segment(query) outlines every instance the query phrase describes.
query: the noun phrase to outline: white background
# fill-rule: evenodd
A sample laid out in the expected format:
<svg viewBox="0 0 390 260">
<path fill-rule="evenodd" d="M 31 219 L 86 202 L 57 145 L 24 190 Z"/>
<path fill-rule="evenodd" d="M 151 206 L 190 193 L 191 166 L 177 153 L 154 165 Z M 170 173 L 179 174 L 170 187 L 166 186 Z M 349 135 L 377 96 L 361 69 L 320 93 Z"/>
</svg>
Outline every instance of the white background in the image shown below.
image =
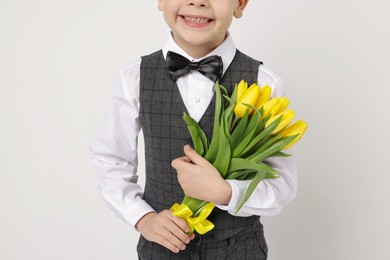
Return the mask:
<svg viewBox="0 0 390 260">
<path fill-rule="evenodd" d="M 88 146 L 108 106 L 111 79 L 118 69 L 140 56 L 159 49 L 168 32 L 157 6 L 157 1 L 35 0 L 0 0 L 0 206 L 0 259 L 63 260 L 136 260 L 135 246 L 139 235 L 113 214 L 100 198 L 96 188 L 96 178 L 89 164 Z M 390 19 L 388 1 L 336 0 L 306 0 L 274 1 L 252 0 L 241 20 L 234 21 L 231 32 L 239 49 L 261 60 L 283 78 L 288 88 L 288 97 L 298 117 L 306 120 L 309 125 L 308 133 L 296 147 L 299 176 L 299 192 L 296 199 L 279 216 L 263 218 L 270 254 L 269 260 L 337 260 L 390 259 L 389 235 L 390 225 L 389 115 Z M 141 163 L 140 175 L 144 175 Z"/>
</svg>

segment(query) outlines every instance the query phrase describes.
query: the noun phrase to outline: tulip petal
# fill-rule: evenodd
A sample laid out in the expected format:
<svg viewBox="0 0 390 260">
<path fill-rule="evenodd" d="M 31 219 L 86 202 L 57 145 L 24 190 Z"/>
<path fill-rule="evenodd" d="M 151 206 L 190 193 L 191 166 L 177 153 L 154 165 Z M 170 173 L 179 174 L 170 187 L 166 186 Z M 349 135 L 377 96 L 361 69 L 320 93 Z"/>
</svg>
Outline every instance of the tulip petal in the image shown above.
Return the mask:
<svg viewBox="0 0 390 260">
<path fill-rule="evenodd" d="M 237 99 L 235 100 L 239 101 L 240 101 L 240 100 L 243 96 L 246 91 L 247 91 L 248 87 L 248 83 L 243 80 L 241 80 L 237 86 Z"/>
<path fill-rule="evenodd" d="M 259 108 L 266 102 L 270 99 L 271 91 L 271 87 L 268 86 L 268 85 L 264 85 L 266 86 L 261 87 L 259 96 L 254 107 Z"/>
<path fill-rule="evenodd" d="M 288 126 L 292 121 L 294 117 L 294 111 L 290 110 L 287 110 L 287 111 L 272 117 L 267 121 L 266 125 L 266 127 L 268 123 L 274 121 L 276 117 L 282 116 L 282 118 L 280 122 L 273 132 L 271 133 L 274 134 L 279 132 Z"/>
<path fill-rule="evenodd" d="M 263 118 L 267 117 L 270 113 L 273 108 L 278 104 L 279 100 L 279 98 L 273 98 L 271 99 L 266 102 L 261 106 L 263 109 L 263 115 L 262 113 Z"/>
<path fill-rule="evenodd" d="M 258 97 L 260 92 L 260 88 L 255 84 L 252 84 L 242 95 L 238 100 L 236 106 L 234 110 L 235 114 L 240 118 L 244 115 L 245 111 L 251 112 L 254 105 Z M 247 105 L 244 104 L 249 104 Z M 249 107 L 247 106 L 250 105 Z"/>
<path fill-rule="evenodd" d="M 279 101 L 280 105 L 279 110 L 278 109 L 277 113 L 281 113 L 285 111 L 288 106 L 290 102 L 286 97 L 281 97 Z"/>
</svg>

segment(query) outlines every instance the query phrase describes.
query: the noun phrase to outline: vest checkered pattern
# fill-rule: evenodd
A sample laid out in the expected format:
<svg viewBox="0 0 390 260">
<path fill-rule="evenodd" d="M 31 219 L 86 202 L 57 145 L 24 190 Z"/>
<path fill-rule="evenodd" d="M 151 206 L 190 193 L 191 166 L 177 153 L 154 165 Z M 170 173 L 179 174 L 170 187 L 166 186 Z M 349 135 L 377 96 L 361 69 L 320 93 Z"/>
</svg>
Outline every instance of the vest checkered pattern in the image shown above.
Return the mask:
<svg viewBox="0 0 390 260">
<path fill-rule="evenodd" d="M 184 194 L 177 180 L 177 173 L 171 166 L 171 160 L 183 156 L 183 148 L 185 144 L 193 144 L 182 116 L 187 111 L 181 97 L 175 81 L 170 80 L 165 69 L 165 60 L 161 50 L 142 58 L 140 74 L 140 119 L 144 135 L 145 145 L 146 171 L 146 178 L 144 198 L 157 212 L 168 209 L 175 203 L 181 203 Z M 243 79 L 249 83 L 257 82 L 258 74 L 258 68 L 261 63 L 249 57 L 237 50 L 236 54 L 231 64 L 223 76 L 220 82 L 231 93 L 234 85 Z M 206 235 L 214 236 L 216 240 L 221 240 L 236 234 L 248 226 L 258 221 L 259 216 L 245 217 L 236 217 L 216 208 L 208 218 L 216 227 Z M 199 123 L 209 138 L 212 134 L 215 104 L 215 95 Z"/>
</svg>

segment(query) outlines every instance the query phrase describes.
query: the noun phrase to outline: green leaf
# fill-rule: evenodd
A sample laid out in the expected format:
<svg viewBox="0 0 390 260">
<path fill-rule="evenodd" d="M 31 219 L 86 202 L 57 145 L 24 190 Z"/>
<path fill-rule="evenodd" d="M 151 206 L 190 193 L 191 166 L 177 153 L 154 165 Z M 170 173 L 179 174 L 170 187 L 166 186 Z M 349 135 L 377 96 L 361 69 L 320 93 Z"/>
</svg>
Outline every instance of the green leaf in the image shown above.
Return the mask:
<svg viewBox="0 0 390 260">
<path fill-rule="evenodd" d="M 218 144 L 219 144 L 217 153 L 215 161 L 212 163 L 215 167 L 220 173 L 222 177 L 225 177 L 228 171 L 230 163 L 231 156 L 231 152 L 230 143 L 223 131 L 220 131 L 219 136 L 219 140 Z M 224 130 L 224 123 L 222 119 L 221 121 L 221 126 L 220 130 Z"/>
<path fill-rule="evenodd" d="M 256 175 L 252 180 L 247 188 L 243 198 L 239 204 L 235 212 L 236 215 L 238 212 L 248 200 L 257 186 L 259 182 L 265 178 L 266 177 L 266 173 L 262 171 L 258 171 Z"/>
<path fill-rule="evenodd" d="M 276 179 L 280 177 L 279 175 L 275 175 L 270 173 L 266 173 L 266 177 L 263 179 Z"/>
<path fill-rule="evenodd" d="M 233 151 L 236 147 L 241 141 L 244 135 L 245 130 L 247 127 L 249 116 L 247 112 L 246 112 L 243 117 L 239 120 L 239 122 L 233 131 L 231 135 L 231 148 Z"/>
<path fill-rule="evenodd" d="M 211 139 L 211 143 L 209 148 L 205 155 L 205 159 L 211 162 L 215 161 L 217 155 L 220 137 L 220 128 L 221 116 L 224 110 L 222 104 L 221 89 L 227 90 L 217 82 L 216 81 L 215 88 L 215 92 L 216 97 L 215 102 L 215 108 L 214 123 L 213 134 Z"/>
<path fill-rule="evenodd" d="M 256 132 L 252 129 L 256 129 L 258 124 L 259 119 L 259 115 L 260 114 L 256 113 L 250 116 L 248 125 L 245 132 L 244 133 L 245 136 L 250 134 L 253 131 L 253 134 Z"/>
<path fill-rule="evenodd" d="M 275 175 L 279 173 L 278 172 L 270 166 L 262 162 L 256 162 L 252 160 L 241 158 L 232 158 L 230 162 L 230 166 L 228 171 L 229 173 L 238 171 L 243 170 L 252 169 L 250 170 L 262 171 L 271 173 Z"/>
<path fill-rule="evenodd" d="M 264 127 L 264 123 L 265 124 L 263 120 L 262 115 L 263 108 L 258 109 L 255 107 L 249 104 L 243 104 L 248 107 L 249 107 L 255 111 L 255 114 L 251 116 L 250 117 L 250 121 L 248 125 L 247 130 L 244 134 L 245 135 L 249 134 L 249 132 L 254 126 L 256 129 L 254 133 L 253 134 L 254 136 L 259 134 Z M 249 131 L 248 130 L 249 128 Z"/>
<path fill-rule="evenodd" d="M 245 173 L 241 175 L 237 180 L 253 180 L 251 179 L 255 178 L 257 171 L 251 170 L 245 170 L 247 171 L 242 171 Z"/>
<path fill-rule="evenodd" d="M 241 169 L 243 170 L 232 171 L 234 172 L 229 172 L 225 177 L 226 180 L 241 180 L 245 179 L 245 176 L 249 173 L 254 171 L 251 169 Z"/>
<path fill-rule="evenodd" d="M 200 139 L 201 143 L 202 141 L 203 152 L 201 153 L 194 147 L 197 152 L 203 156 L 205 152 L 209 149 L 209 145 L 210 145 L 209 141 L 206 135 L 203 130 L 195 120 L 191 117 L 185 113 L 183 114 L 183 118 L 187 124 L 187 126 L 192 128 L 195 127 L 196 131 L 192 129 L 191 131 L 189 127 L 189 131 L 195 147 L 195 142 L 199 142 L 194 140 L 197 138 Z"/>
<path fill-rule="evenodd" d="M 193 125 L 188 125 L 187 127 L 191 136 L 194 146 L 195 151 L 199 154 L 202 156 L 205 150 L 202 141 L 199 136 L 198 132 L 195 126 Z"/>
<path fill-rule="evenodd" d="M 267 158 L 271 155 L 278 151 L 282 150 L 283 148 L 295 139 L 298 135 L 297 133 L 297 135 L 285 137 L 280 139 L 266 149 L 260 153 L 255 155 L 254 157 L 250 156 L 249 159 L 253 161 L 260 162 Z"/>
<path fill-rule="evenodd" d="M 272 133 L 272 131 L 274 131 L 279 124 L 282 118 L 282 116 L 281 116 L 278 118 L 273 122 L 266 128 L 251 140 L 251 141 L 245 148 L 242 152 L 242 154 L 246 154 L 257 144 L 262 141 L 262 139 L 266 137 Z"/>
<path fill-rule="evenodd" d="M 237 100 L 237 91 L 238 93 L 237 85 L 239 84 L 235 84 L 235 86 L 233 92 L 231 96 L 231 102 L 234 104 L 236 104 Z"/>
<path fill-rule="evenodd" d="M 233 106 L 229 106 L 223 113 L 224 127 L 225 134 L 230 143 L 231 142 L 230 127 L 232 123 L 233 117 Z"/>
<path fill-rule="evenodd" d="M 270 135 L 263 139 L 259 144 L 259 146 L 257 146 L 257 150 L 255 151 L 250 155 L 247 158 L 251 159 L 252 158 L 256 156 L 261 153 L 275 143 L 280 138 L 276 135 Z"/>
<path fill-rule="evenodd" d="M 288 157 L 292 155 L 290 154 L 289 154 L 279 151 L 278 151 L 274 153 L 269 156 L 270 157 Z"/>
<path fill-rule="evenodd" d="M 248 147 L 243 151 L 242 156 L 243 158 L 247 158 L 251 156 L 254 156 L 254 154 L 258 154 L 263 147 L 264 143 L 265 143 L 269 140 L 275 136 L 265 136 L 261 141 L 257 143 L 249 149 L 248 148 Z"/>
<path fill-rule="evenodd" d="M 243 153 L 244 150 L 251 141 L 252 141 L 254 133 L 256 132 L 257 123 L 255 124 L 249 124 L 254 121 L 252 120 L 251 119 L 244 133 L 243 139 L 241 139 L 240 143 L 236 146 L 232 153 L 233 157 L 240 157 Z M 256 120 L 257 116 L 253 116 L 250 118 Z"/>
<path fill-rule="evenodd" d="M 230 105 L 234 105 L 235 103 L 234 104 L 233 99 L 226 95 L 223 95 L 223 97 L 227 100 Z"/>
<path fill-rule="evenodd" d="M 257 136 L 263 129 L 264 131 L 265 123 L 265 122 L 263 118 L 262 119 L 263 107 L 262 107 L 256 112 L 260 115 L 259 118 L 258 123 L 255 135 Z"/>
<path fill-rule="evenodd" d="M 219 89 L 223 91 L 225 95 L 228 95 L 228 92 L 226 88 L 222 85 L 221 86 L 217 80 L 216 85 L 218 85 Z"/>
</svg>

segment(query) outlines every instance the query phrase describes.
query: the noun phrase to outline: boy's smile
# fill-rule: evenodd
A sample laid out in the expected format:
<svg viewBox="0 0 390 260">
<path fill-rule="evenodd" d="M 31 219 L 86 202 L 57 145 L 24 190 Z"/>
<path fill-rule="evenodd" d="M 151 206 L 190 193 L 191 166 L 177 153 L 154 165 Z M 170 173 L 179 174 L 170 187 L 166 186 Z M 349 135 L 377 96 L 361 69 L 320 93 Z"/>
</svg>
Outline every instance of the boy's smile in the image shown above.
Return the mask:
<svg viewBox="0 0 390 260">
<path fill-rule="evenodd" d="M 240 18 L 248 0 L 158 0 L 158 6 L 159 10 L 163 11 L 165 21 L 171 29 L 173 33 L 173 37 L 176 43 L 185 51 L 194 58 L 199 58 L 205 56 L 223 42 L 229 27 L 232 21 L 233 17 Z"/>
<path fill-rule="evenodd" d="M 199 16 L 183 15 L 181 16 L 180 16 L 188 26 L 201 27 L 206 26 L 213 21 L 212 19 L 205 17 Z"/>
</svg>

